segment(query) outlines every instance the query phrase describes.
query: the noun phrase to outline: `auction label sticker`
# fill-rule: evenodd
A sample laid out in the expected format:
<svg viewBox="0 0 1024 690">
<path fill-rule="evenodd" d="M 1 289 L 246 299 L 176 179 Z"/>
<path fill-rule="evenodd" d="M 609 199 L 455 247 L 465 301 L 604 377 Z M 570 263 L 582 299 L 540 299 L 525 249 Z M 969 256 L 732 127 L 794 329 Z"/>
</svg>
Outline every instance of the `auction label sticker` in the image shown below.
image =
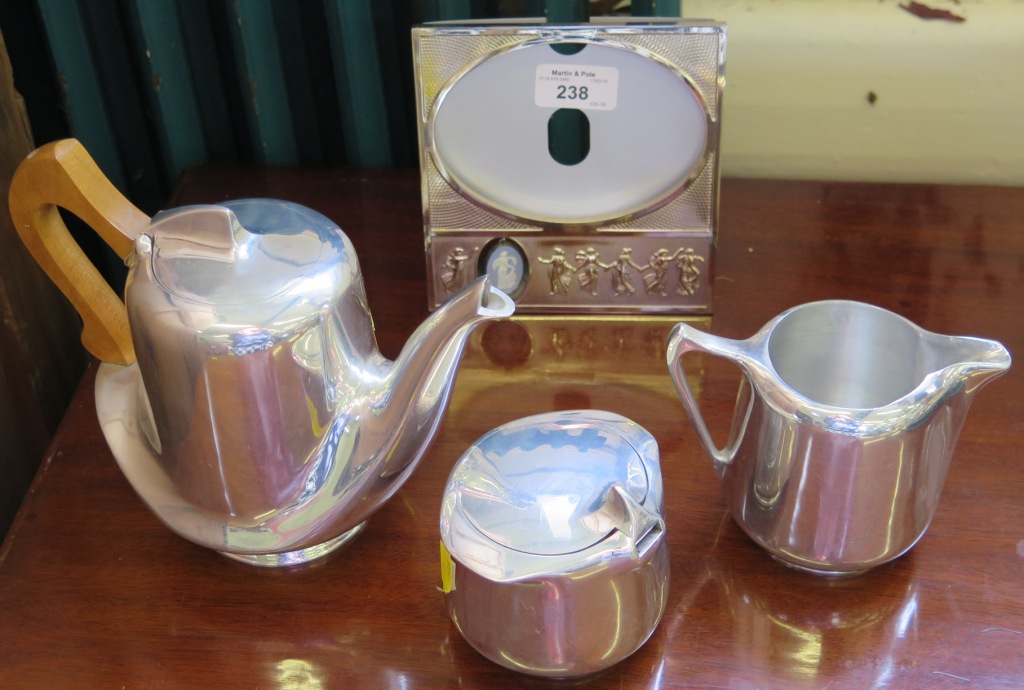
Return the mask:
<svg viewBox="0 0 1024 690">
<path fill-rule="evenodd" d="M 441 569 L 442 589 L 445 594 L 450 593 L 454 588 L 455 564 L 442 540 L 440 543 L 440 557 Z"/>
<path fill-rule="evenodd" d="M 566 64 L 540 64 L 536 69 L 535 92 L 535 104 L 539 107 L 572 108 L 583 110 L 612 110 L 616 109 L 619 71 L 616 67 L 604 67 Z"/>
</svg>

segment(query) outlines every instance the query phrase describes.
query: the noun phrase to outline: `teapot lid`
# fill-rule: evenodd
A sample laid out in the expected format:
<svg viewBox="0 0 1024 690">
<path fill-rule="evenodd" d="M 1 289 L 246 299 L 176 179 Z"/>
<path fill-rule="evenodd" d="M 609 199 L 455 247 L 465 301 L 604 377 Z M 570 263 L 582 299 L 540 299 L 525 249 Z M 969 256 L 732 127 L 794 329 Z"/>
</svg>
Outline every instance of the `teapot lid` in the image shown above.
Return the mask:
<svg viewBox="0 0 1024 690">
<path fill-rule="evenodd" d="M 153 274 L 157 282 L 169 293 L 191 302 L 223 306 L 250 304 L 295 292 L 315 304 L 320 288 L 328 288 L 325 300 L 338 291 L 336 281 L 314 281 L 310 279 L 354 257 L 347 239 L 337 225 L 316 211 L 291 202 L 268 199 L 243 199 L 212 205 L 188 206 L 159 213 L 141 240 L 151 252 Z"/>
<path fill-rule="evenodd" d="M 442 541 L 452 557 L 491 579 L 508 579 L 581 565 L 594 553 L 634 546 L 656 523 L 661 525 L 662 489 L 656 441 L 642 427 L 619 415 L 594 409 L 543 414 L 521 419 L 494 429 L 471 446 L 453 468 L 446 486 L 441 517 Z"/>
</svg>

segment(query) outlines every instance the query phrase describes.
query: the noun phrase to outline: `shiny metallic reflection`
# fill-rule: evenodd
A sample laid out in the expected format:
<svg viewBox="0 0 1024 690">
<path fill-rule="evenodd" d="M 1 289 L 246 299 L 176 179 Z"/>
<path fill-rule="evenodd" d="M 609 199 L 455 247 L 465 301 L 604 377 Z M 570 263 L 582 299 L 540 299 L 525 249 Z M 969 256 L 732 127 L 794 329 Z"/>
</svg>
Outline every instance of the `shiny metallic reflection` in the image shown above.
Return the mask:
<svg viewBox="0 0 1024 690">
<path fill-rule="evenodd" d="M 996 341 L 934 334 L 889 311 L 861 303 L 835 300 L 801 305 L 779 315 L 748 340 L 738 341 L 716 337 L 680 323 L 670 335 L 667 362 L 679 395 L 704 447 L 713 461 L 734 520 L 757 543 L 778 559 L 796 568 L 829 575 L 856 574 L 903 555 L 924 534 L 935 512 L 957 439 L 974 396 L 984 384 L 1006 372 L 1011 364 L 1008 350 Z M 728 445 L 718 449 L 702 417 L 694 394 L 680 364 L 685 353 L 692 351 L 720 356 L 738 365 L 744 374 Z"/>
<path fill-rule="evenodd" d="M 512 315 L 514 302 L 482 278 L 467 286 L 420 325 L 394 363 L 378 352 L 357 258 L 350 240 L 332 221 L 309 209 L 283 201 L 256 199 L 177 209 L 159 215 L 136 244 L 125 297 L 138 363 L 126 367 L 105 363 L 97 374 L 96 401 L 104 436 L 134 489 L 165 524 L 185 538 L 252 565 L 289 566 L 319 558 L 353 538 L 367 518 L 403 484 L 427 450 L 445 412 L 464 345 L 476 324 Z"/>
<path fill-rule="evenodd" d="M 724 618 L 729 621 L 727 637 L 738 666 L 762 678 L 771 687 L 789 682 L 816 687 L 833 683 L 843 687 L 886 687 L 896 670 L 908 663 L 903 653 L 916 636 L 919 612 L 919 597 L 912 569 L 887 567 L 875 570 L 858 579 L 824 579 L 797 574 L 777 566 L 755 572 L 723 567 L 712 572 L 723 598 Z M 870 661 L 863 658 L 864 650 L 873 650 Z"/>
<path fill-rule="evenodd" d="M 663 491 L 657 447 L 651 434 L 623 417 L 594 409 L 537 415 L 501 426 L 477 441 L 454 466 L 444 493 L 441 515 L 442 558 L 453 574 L 444 584 L 450 616 L 466 640 L 485 657 L 505 667 L 532 675 L 560 678 L 584 676 L 607 668 L 635 652 L 655 630 L 667 602 L 669 565 L 663 516 Z"/>
<path fill-rule="evenodd" d="M 410 690 L 415 687 L 409 675 L 392 669 L 384 669 L 384 675 L 385 679 L 383 685 L 381 686 L 382 690 Z"/>
<path fill-rule="evenodd" d="M 282 660 L 275 665 L 276 674 L 275 679 L 278 690 L 322 690 L 327 687 L 325 672 L 315 664 L 304 660 L 291 658 Z"/>
</svg>

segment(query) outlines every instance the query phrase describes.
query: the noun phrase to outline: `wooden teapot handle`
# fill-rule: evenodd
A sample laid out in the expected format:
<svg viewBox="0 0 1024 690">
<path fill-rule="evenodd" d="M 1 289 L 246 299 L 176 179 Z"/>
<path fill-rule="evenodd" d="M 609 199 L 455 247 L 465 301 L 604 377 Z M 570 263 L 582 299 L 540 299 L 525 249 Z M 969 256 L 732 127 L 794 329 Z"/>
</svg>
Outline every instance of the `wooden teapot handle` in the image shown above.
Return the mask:
<svg viewBox="0 0 1024 690">
<path fill-rule="evenodd" d="M 9 203 L 11 215 L 20 237 L 34 258 L 75 307 L 83 320 L 82 342 L 89 352 L 102 361 L 125 365 L 133 363 L 135 358 L 125 306 L 74 240 L 57 210 L 58 206 L 70 211 L 91 226 L 120 257 L 125 258 L 134 250 L 134 239 L 148 227 L 151 219 L 127 200 L 107 179 L 80 142 L 74 139 L 66 139 L 42 146 L 28 156 L 17 169 L 10 184 Z"/>
</svg>

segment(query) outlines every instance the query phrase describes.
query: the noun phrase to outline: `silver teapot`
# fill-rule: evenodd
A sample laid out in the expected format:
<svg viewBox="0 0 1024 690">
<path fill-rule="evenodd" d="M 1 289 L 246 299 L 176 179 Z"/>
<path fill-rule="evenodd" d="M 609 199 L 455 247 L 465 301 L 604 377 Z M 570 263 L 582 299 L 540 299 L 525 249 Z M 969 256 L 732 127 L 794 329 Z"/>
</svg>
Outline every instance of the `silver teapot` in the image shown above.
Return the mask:
<svg viewBox="0 0 1024 690">
<path fill-rule="evenodd" d="M 84 317 L 83 343 L 102 361 L 96 377 L 96 402 L 103 433 L 125 475 L 141 498 L 166 525 L 186 539 L 254 565 L 277 566 L 303 563 L 331 552 L 360 531 L 368 517 L 402 486 L 428 448 L 444 414 L 466 338 L 479 321 L 511 316 L 515 304 L 484 277 L 464 288 L 416 329 L 396 362 L 387 361 L 378 351 L 357 258 L 350 240 L 333 222 L 315 211 L 290 202 L 255 199 L 173 209 L 148 219 L 113 188 L 77 141 L 65 140 L 41 148 L 22 163 L 11 185 L 11 212 L 25 245 Z M 109 289 L 67 232 L 54 206 L 66 207 L 91 225 L 130 265 L 124 303 Z"/>
</svg>

